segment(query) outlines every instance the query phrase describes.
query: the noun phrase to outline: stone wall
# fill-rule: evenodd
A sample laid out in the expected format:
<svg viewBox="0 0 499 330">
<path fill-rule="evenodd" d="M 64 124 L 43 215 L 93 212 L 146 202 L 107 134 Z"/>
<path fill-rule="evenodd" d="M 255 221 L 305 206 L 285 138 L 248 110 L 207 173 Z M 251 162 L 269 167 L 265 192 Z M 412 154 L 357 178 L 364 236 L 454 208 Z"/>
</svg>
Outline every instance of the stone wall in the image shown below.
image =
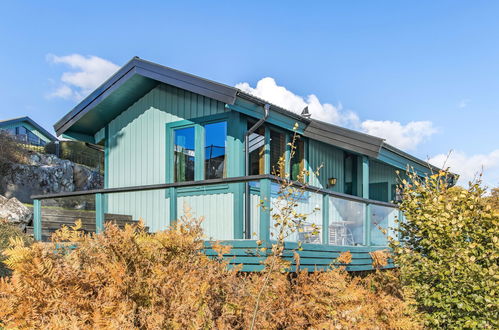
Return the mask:
<svg viewBox="0 0 499 330">
<path fill-rule="evenodd" d="M 67 160 L 62 160 L 53 155 L 35 153 L 31 153 L 27 164 L 9 163 L 2 164 L 0 171 L 0 194 L 9 199 L 13 197 L 24 203 L 32 203 L 30 196 L 32 195 L 98 189 L 103 187 L 104 177 L 98 172 L 90 169 L 83 165 L 76 164 Z"/>
</svg>

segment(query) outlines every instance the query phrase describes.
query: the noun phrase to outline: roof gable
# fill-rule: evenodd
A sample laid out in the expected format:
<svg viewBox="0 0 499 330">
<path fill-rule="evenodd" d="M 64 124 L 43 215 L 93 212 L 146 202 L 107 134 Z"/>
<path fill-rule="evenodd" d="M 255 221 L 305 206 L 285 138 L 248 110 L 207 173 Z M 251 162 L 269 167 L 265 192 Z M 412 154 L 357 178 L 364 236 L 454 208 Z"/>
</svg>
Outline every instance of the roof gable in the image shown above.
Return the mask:
<svg viewBox="0 0 499 330">
<path fill-rule="evenodd" d="M 96 132 L 101 128 L 97 123 L 108 121 L 113 118 L 123 109 L 130 105 L 153 88 L 159 83 L 164 83 L 196 93 L 229 104 L 234 104 L 237 92 L 236 88 L 221 84 L 164 66 L 135 57 L 125 65 L 54 125 L 54 129 L 59 136 L 69 130 L 75 133 L 92 134 Z"/>
<path fill-rule="evenodd" d="M 58 139 L 50 133 L 45 129 L 29 117 L 25 116 L 26 117 L 21 117 L 4 120 L 0 120 L 0 128 L 4 127 L 8 125 L 27 123 L 34 127 L 37 130 L 48 139 L 51 141 L 54 141 Z"/>
</svg>

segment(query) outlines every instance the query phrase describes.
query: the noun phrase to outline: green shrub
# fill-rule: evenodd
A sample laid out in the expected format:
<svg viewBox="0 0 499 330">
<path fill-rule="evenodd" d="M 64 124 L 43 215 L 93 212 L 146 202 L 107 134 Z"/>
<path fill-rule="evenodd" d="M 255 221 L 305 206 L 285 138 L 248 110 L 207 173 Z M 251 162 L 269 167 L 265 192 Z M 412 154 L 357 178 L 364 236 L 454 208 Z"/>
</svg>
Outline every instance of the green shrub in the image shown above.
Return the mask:
<svg viewBox="0 0 499 330">
<path fill-rule="evenodd" d="M 424 314 L 427 326 L 443 328 L 499 328 L 498 274 L 499 250 L 499 210 L 493 208 L 490 203 L 484 196 L 484 190 L 479 181 L 470 184 L 468 189 L 447 186 L 448 172 L 442 171 L 429 177 L 422 179 L 411 173 L 409 182 L 403 181 L 403 199 L 401 206 L 407 220 L 401 224 L 399 231 L 401 239 L 391 243 L 395 253 L 395 261 L 400 267 L 402 283 L 412 292 L 418 309 Z"/>
</svg>

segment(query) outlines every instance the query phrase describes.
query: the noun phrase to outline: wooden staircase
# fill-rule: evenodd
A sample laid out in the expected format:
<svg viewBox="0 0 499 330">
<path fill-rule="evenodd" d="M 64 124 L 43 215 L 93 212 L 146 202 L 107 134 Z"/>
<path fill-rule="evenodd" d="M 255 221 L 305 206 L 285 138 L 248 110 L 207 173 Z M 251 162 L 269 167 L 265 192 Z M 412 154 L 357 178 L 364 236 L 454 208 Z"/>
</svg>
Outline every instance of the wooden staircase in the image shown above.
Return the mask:
<svg viewBox="0 0 499 330">
<path fill-rule="evenodd" d="M 66 209 L 55 207 L 47 207 L 42 209 L 42 241 L 50 241 L 51 234 L 64 225 L 69 226 L 73 226 L 77 220 L 81 220 L 82 226 L 82 230 L 88 233 L 95 232 L 95 218 L 96 214 L 95 211 Z M 120 228 L 124 228 L 126 224 L 137 224 L 138 220 L 133 220 L 131 215 L 114 214 L 106 213 L 105 216 L 105 223 L 111 222 L 118 225 Z M 26 233 L 33 236 L 33 226 L 27 226 Z"/>
</svg>

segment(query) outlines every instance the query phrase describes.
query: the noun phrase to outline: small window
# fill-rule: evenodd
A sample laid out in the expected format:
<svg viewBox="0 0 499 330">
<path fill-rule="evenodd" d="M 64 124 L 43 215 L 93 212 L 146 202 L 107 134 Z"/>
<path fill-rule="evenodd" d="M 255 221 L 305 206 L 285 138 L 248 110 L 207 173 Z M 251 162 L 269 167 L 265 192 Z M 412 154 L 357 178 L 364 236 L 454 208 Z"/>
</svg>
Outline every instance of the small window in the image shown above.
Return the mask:
<svg viewBox="0 0 499 330">
<path fill-rule="evenodd" d="M 265 140 L 264 127 L 260 127 L 253 133 L 249 137 L 250 166 L 250 171 L 249 175 L 255 175 L 264 174 L 265 169 L 264 152 Z M 255 124 L 252 122 L 248 122 L 248 129 Z"/>
<path fill-rule="evenodd" d="M 194 181 L 195 155 L 195 131 L 194 127 L 188 127 L 174 130 L 174 182 Z"/>
<path fill-rule="evenodd" d="M 283 163 L 285 162 L 279 163 L 282 158 L 284 161 L 285 148 L 286 144 L 285 139 L 285 134 L 274 130 L 270 130 L 270 170 L 271 174 L 284 176 L 284 167 L 280 166 L 285 164 Z"/>
<path fill-rule="evenodd" d="M 301 176 L 304 169 L 304 142 L 301 136 L 297 135 L 295 141 L 295 148 L 294 153 L 290 160 L 290 172 L 291 180 L 298 181 L 304 181 L 304 178 Z"/>
<path fill-rule="evenodd" d="M 227 126 L 227 122 L 224 121 L 205 125 L 205 165 L 205 179 L 214 179 L 226 177 L 226 146 Z"/>
</svg>

